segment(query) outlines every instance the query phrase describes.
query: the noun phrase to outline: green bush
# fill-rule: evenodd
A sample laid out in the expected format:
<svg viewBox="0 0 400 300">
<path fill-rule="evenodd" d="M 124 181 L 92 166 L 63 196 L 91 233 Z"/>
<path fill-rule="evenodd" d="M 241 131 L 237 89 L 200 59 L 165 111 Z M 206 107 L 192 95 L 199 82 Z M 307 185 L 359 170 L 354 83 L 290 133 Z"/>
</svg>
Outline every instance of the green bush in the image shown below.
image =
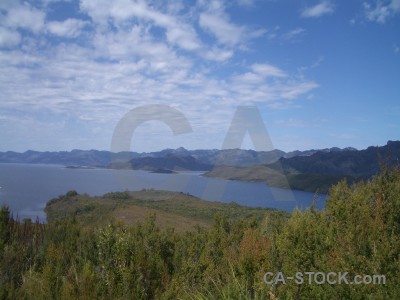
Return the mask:
<svg viewBox="0 0 400 300">
<path fill-rule="evenodd" d="M 208 230 L 198 227 L 196 231 L 177 233 L 171 229 L 161 229 L 155 224 L 156 215 L 151 216 L 143 223 L 131 226 L 112 224 L 98 228 L 83 228 L 73 220 L 44 224 L 30 222 L 18 223 L 11 217 L 8 209 L 4 207 L 0 212 L 0 299 L 26 298 L 30 299 L 250 299 L 400 299 L 400 183 L 398 170 L 383 170 L 381 174 L 369 181 L 350 186 L 344 181 L 331 188 L 325 210 L 318 211 L 314 208 L 304 211 L 296 211 L 288 218 L 283 214 L 268 214 L 261 223 L 258 218 L 227 219 L 222 213 L 215 215 L 213 226 Z M 263 276 L 267 271 L 275 273 L 282 272 L 287 276 L 292 276 L 297 272 L 349 272 L 349 276 L 381 274 L 386 276 L 386 285 L 350 285 L 310 284 L 296 285 L 293 281 L 286 284 L 268 285 L 264 283 Z M 82 209 L 92 209 L 89 204 Z M 120 192 L 111 195 L 121 197 Z"/>
</svg>

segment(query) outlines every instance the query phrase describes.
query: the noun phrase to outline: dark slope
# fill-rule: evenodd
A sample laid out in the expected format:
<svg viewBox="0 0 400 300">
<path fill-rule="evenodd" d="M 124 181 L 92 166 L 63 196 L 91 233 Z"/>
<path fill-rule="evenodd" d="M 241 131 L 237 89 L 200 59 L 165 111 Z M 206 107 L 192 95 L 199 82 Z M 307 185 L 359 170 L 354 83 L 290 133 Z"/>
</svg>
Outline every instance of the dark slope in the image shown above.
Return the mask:
<svg viewBox="0 0 400 300">
<path fill-rule="evenodd" d="M 276 170 L 283 169 L 285 173 L 297 173 L 316 174 L 334 176 L 352 176 L 358 178 L 366 178 L 379 173 L 382 166 L 388 164 L 390 167 L 396 165 L 400 156 L 400 141 L 389 141 L 385 146 L 377 147 L 370 147 L 364 150 L 356 151 L 351 150 L 345 151 L 317 152 L 309 156 L 299 156 L 291 158 L 281 158 L 276 162 L 267 166 Z"/>
<path fill-rule="evenodd" d="M 377 147 L 370 147 L 364 150 L 344 149 L 335 149 L 321 150 L 306 156 L 298 156 L 290 158 L 281 158 L 277 161 L 271 164 L 255 165 L 241 168 L 235 167 L 217 166 L 211 171 L 205 174 L 205 176 L 235 180 L 263 182 L 271 186 L 296 189 L 305 191 L 327 193 L 330 187 L 345 178 L 349 184 L 363 179 L 367 179 L 379 173 L 381 168 L 385 166 L 397 166 L 400 155 L 400 141 L 389 141 L 385 146 Z"/>
</svg>

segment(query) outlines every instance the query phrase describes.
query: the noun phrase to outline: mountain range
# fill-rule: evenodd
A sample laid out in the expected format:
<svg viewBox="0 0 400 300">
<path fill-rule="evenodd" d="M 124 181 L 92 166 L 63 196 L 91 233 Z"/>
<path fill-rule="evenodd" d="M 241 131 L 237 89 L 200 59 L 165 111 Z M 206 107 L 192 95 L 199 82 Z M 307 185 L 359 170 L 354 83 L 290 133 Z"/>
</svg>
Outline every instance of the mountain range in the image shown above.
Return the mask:
<svg viewBox="0 0 400 300">
<path fill-rule="evenodd" d="M 318 152 L 326 153 L 348 151 L 357 151 L 353 148 L 348 148 L 344 149 L 334 148 L 315 150 L 285 152 L 280 150 L 264 151 L 260 151 L 236 149 L 220 150 L 215 149 L 207 150 L 188 150 L 181 147 L 177 149 L 165 149 L 161 151 L 140 153 L 136 152 L 127 152 L 113 153 L 109 151 L 89 150 L 79 150 L 52 152 L 42 152 L 30 150 L 22 153 L 12 151 L 0 152 L 0 163 L 24 163 L 47 164 L 60 164 L 68 166 L 107 167 L 112 166 L 112 164 L 125 163 L 133 159 L 133 165 L 143 169 L 145 162 L 157 163 L 162 161 L 156 159 L 152 160 L 149 158 L 163 158 L 169 160 L 179 157 L 192 157 L 197 161 L 196 168 L 199 164 L 208 165 L 207 169 L 211 166 L 231 166 L 244 167 L 259 164 L 267 164 L 275 162 L 282 158 L 288 158 L 300 156 L 308 156 Z"/>
<path fill-rule="evenodd" d="M 398 166 L 400 154 L 400 141 L 389 141 L 385 146 L 377 147 L 369 147 L 364 150 L 345 149 L 330 151 L 317 151 L 309 155 L 300 155 L 288 158 L 282 157 L 276 161 L 268 164 L 262 164 L 244 167 L 217 166 L 211 171 L 204 175 L 211 177 L 216 177 L 234 180 L 264 182 L 272 186 L 297 189 L 314 192 L 318 191 L 324 193 L 328 191 L 330 186 L 343 179 L 347 179 L 349 183 L 369 178 L 379 173 L 380 169 L 386 166 L 392 167 Z"/>
<path fill-rule="evenodd" d="M 319 151 L 309 156 L 298 156 L 290 158 L 281 158 L 268 166 L 276 170 L 283 169 L 285 173 L 312 173 L 312 174 L 340 176 L 345 175 L 357 177 L 369 177 L 378 173 L 383 165 L 388 165 L 393 166 L 397 164 L 400 156 L 400 141 L 389 141 L 385 146 L 377 147 L 371 146 L 364 150 L 355 151 L 351 150 L 335 151 L 327 152 Z"/>
<path fill-rule="evenodd" d="M 88 150 L 78 150 L 55 152 L 40 152 L 31 150 L 21 153 L 9 151 L 0 153 L 0 163 L 62 164 L 68 167 L 95 167 L 125 169 L 137 169 L 163 173 L 186 170 L 197 171 L 206 171 L 205 176 L 235 180 L 264 182 L 272 186 L 312 191 L 327 192 L 330 186 L 345 178 L 350 182 L 367 179 L 379 172 L 383 165 L 395 166 L 400 156 L 400 141 L 388 141 L 385 146 L 369 147 L 364 150 L 358 150 L 354 148 L 347 148 L 341 149 L 336 147 L 324 149 L 314 150 L 285 152 L 277 149 L 270 151 L 260 151 L 236 149 L 220 150 L 215 149 L 207 150 L 188 150 L 184 148 L 172 149 L 165 149 L 161 151 L 145 153 L 129 152 L 112 153 L 108 151 Z"/>
</svg>

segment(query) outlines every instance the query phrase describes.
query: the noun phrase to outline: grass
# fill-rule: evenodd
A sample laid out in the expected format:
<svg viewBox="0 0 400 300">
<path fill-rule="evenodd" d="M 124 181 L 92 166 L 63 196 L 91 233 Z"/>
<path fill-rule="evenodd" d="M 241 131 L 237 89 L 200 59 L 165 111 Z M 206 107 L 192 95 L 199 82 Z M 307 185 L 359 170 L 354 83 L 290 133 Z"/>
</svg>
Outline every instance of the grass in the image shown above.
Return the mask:
<svg viewBox="0 0 400 300">
<path fill-rule="evenodd" d="M 162 228 L 172 227 L 179 231 L 195 230 L 198 226 L 206 228 L 210 226 L 214 217 L 217 213 L 225 215 L 228 219 L 238 219 L 255 218 L 259 220 L 263 219 L 267 213 L 289 216 L 286 212 L 263 208 L 253 208 L 239 205 L 235 203 L 225 203 L 205 201 L 193 196 L 184 193 L 154 190 L 143 190 L 132 192 L 117 192 L 109 193 L 99 197 L 92 197 L 88 195 L 81 195 L 71 192 L 52 200 L 47 203 L 45 210 L 49 222 L 74 218 L 77 222 L 87 226 L 100 226 L 112 222 L 121 222 L 127 224 L 132 224 L 144 221 L 149 215 L 156 214 L 156 223 Z"/>
</svg>

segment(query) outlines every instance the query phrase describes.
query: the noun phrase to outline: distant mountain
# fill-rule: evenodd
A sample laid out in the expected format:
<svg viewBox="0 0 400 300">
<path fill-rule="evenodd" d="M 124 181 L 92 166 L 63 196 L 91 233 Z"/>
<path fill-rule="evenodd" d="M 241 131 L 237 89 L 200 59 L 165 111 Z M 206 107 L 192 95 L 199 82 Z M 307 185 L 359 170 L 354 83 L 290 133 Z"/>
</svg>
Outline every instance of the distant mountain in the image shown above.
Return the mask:
<svg viewBox="0 0 400 300">
<path fill-rule="evenodd" d="M 267 166 L 273 169 L 278 170 L 283 169 L 285 173 L 301 173 L 327 175 L 342 176 L 351 176 L 359 178 L 365 177 L 369 177 L 378 173 L 383 164 L 395 165 L 398 161 L 400 156 L 400 141 L 389 141 L 385 146 L 377 147 L 370 147 L 364 150 L 356 151 L 352 149 L 325 152 L 323 151 L 318 151 L 309 156 L 298 156 L 290 158 L 281 158 L 277 161 Z"/>
<path fill-rule="evenodd" d="M 155 172 L 161 170 L 174 170 L 181 171 L 185 170 L 198 171 L 207 171 L 212 169 L 212 165 L 205 164 L 200 162 L 191 156 L 177 156 L 170 154 L 164 157 L 154 157 L 132 158 L 129 162 L 123 163 L 112 163 L 108 166 L 111 168 L 126 169 L 126 168 L 136 170 L 146 170 Z"/>
<path fill-rule="evenodd" d="M 6 152 L 0 152 L 0 163 L 25 163 L 48 164 L 59 164 L 71 167 L 109 167 L 147 169 L 151 170 L 177 168 L 193 170 L 209 170 L 211 165 L 215 167 L 220 166 L 245 167 L 262 164 L 267 165 L 274 170 L 274 163 L 279 161 L 278 166 L 282 165 L 287 169 L 301 170 L 308 165 L 307 158 L 312 156 L 313 160 L 321 154 L 324 161 L 324 154 L 336 153 L 346 155 L 351 152 L 358 152 L 353 148 L 347 148 L 343 149 L 335 148 L 316 150 L 299 151 L 285 152 L 277 149 L 270 151 L 259 151 L 238 149 L 216 150 L 218 149 L 204 150 L 188 150 L 181 147 L 177 149 L 165 149 L 161 151 L 145 153 L 127 152 L 113 153 L 108 151 L 88 150 L 78 150 L 54 152 L 41 152 L 29 150 L 23 153 L 19 153 L 10 151 Z M 290 158 L 302 158 L 305 160 L 300 159 L 291 161 Z"/>
<path fill-rule="evenodd" d="M 78 150 L 54 152 L 41 152 L 29 150 L 23 153 L 19 153 L 11 151 L 5 152 L 0 152 L 0 163 L 25 163 L 48 164 L 60 164 L 68 166 L 103 167 L 109 166 L 112 163 L 126 163 L 132 159 L 149 157 L 154 158 L 179 157 L 192 157 L 200 163 L 207 165 L 220 166 L 237 166 L 242 167 L 260 164 L 270 164 L 275 162 L 282 158 L 288 158 L 300 156 L 309 156 L 319 151 L 327 152 L 338 151 L 346 151 L 348 150 L 336 148 L 317 150 L 298 151 L 286 152 L 277 149 L 270 151 L 260 151 L 237 149 L 219 150 L 215 149 L 207 150 L 189 150 L 182 147 L 176 149 L 165 149 L 161 151 L 145 153 L 127 152 L 113 153 L 108 151 L 88 150 Z"/>
<path fill-rule="evenodd" d="M 207 150 L 188 150 L 182 147 L 175 149 L 165 149 L 161 151 L 145 153 L 129 152 L 112 153 L 108 151 L 88 150 L 78 150 L 55 152 L 41 152 L 29 150 L 23 153 L 11 152 L 0 152 L 0 163 L 26 163 L 61 164 L 72 168 L 81 167 L 89 168 L 94 167 L 137 169 L 167 173 L 180 170 L 207 171 L 206 176 L 238 180 L 264 182 L 272 186 L 312 191 L 326 192 L 330 186 L 345 178 L 350 182 L 368 178 L 378 173 L 382 165 L 386 163 L 391 166 L 397 164 L 400 156 L 400 141 L 389 141 L 385 146 L 368 148 L 360 151 L 351 147 L 342 149 L 336 147 L 316 150 L 284 152 L 280 150 L 260 151 L 236 149 L 220 150 L 215 149 Z"/>
<path fill-rule="evenodd" d="M 226 150 L 221 150 L 210 153 L 196 153 L 190 154 L 194 157 L 203 162 L 213 165 L 220 166 L 224 165 L 229 166 L 246 166 L 263 163 L 271 163 L 276 161 L 286 153 L 280 150 L 264 151 L 257 152 L 253 150 L 231 149 Z"/>
<path fill-rule="evenodd" d="M 356 178 L 351 176 L 329 175 L 324 175 L 300 173 L 285 173 L 272 169 L 265 165 L 255 165 L 247 167 L 240 167 L 218 166 L 214 168 L 210 171 L 204 174 L 204 176 L 221 178 L 231 180 L 237 180 L 249 182 L 257 182 L 264 183 L 270 186 L 281 188 L 286 188 L 306 191 L 311 192 L 327 193 L 330 187 L 334 184 L 336 184 L 343 179 L 346 178 L 349 183 L 356 181 Z"/>
<path fill-rule="evenodd" d="M 314 149 L 302 151 L 297 150 L 289 152 L 281 156 L 287 158 L 288 158 L 300 156 L 309 156 L 314 154 L 318 152 L 322 152 L 327 153 L 334 152 L 353 151 L 359 151 L 355 148 L 351 147 L 343 148 L 343 149 L 336 147 L 331 147 L 333 148 L 315 149 Z"/>
<path fill-rule="evenodd" d="M 106 151 L 88 150 L 90 151 L 80 150 L 73 150 L 69 152 L 65 151 L 57 152 L 41 152 L 29 150 L 23 153 L 19 153 L 10 151 L 6 152 L 0 152 L 0 162 L 13 163 L 29 163 L 52 164 L 74 165 L 93 166 L 103 166 L 110 162 L 112 153 Z"/>
<path fill-rule="evenodd" d="M 140 157 L 166 157 L 170 155 L 178 157 L 191 156 L 200 162 L 211 165 L 245 166 L 263 163 L 271 163 L 277 161 L 281 157 L 287 154 L 282 150 L 262 151 L 258 152 L 253 150 L 233 149 L 221 150 L 214 149 L 208 150 L 188 150 L 182 147 L 176 149 L 166 149 L 158 152 L 144 153 L 140 154 Z"/>
<path fill-rule="evenodd" d="M 274 163 L 268 164 L 255 165 L 246 167 L 234 167 L 218 166 L 211 171 L 205 174 L 207 176 L 235 180 L 263 182 L 271 186 L 296 189 L 314 192 L 317 191 L 326 193 L 331 185 L 335 184 L 341 180 L 346 178 L 349 183 L 368 178 L 379 173 L 380 169 L 386 165 L 393 167 L 399 163 L 400 153 L 400 141 L 389 141 L 386 146 L 376 147 L 370 147 L 364 150 L 359 151 L 353 148 L 348 148 L 344 149 L 334 148 L 318 150 L 310 150 L 309 154 L 299 155 L 288 158 L 282 157 Z"/>
<path fill-rule="evenodd" d="M 47 164 L 60 164 L 68 166 L 81 166 L 104 167 L 116 162 L 121 163 L 127 162 L 132 159 L 147 158 L 188 157 L 192 157 L 204 165 L 218 165 L 245 166 L 262 163 L 271 163 L 276 161 L 281 157 L 285 155 L 285 151 L 275 150 L 267 152 L 257 152 L 253 150 L 243 150 L 239 149 L 225 150 L 187 150 L 181 147 L 177 149 L 167 149 L 156 152 L 145 153 L 129 152 L 113 153 L 108 151 L 88 150 L 78 150 L 54 152 L 41 152 L 29 150 L 23 153 L 19 153 L 11 151 L 5 152 L 0 152 L 0 163 L 24 163 Z"/>
</svg>

